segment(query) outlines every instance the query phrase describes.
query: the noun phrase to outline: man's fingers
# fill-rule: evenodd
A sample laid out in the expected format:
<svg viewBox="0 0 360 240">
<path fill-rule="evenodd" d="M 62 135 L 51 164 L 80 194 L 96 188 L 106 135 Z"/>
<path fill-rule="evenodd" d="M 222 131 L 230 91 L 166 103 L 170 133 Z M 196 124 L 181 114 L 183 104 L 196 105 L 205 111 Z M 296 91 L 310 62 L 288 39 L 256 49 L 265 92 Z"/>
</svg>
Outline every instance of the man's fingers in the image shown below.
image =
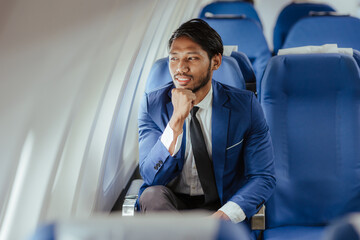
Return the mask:
<svg viewBox="0 0 360 240">
<path fill-rule="evenodd" d="M 195 100 L 196 99 L 196 95 L 190 90 L 186 89 L 182 89 L 174 88 L 172 91 L 172 95 L 179 96 L 184 96 L 188 97 L 192 100 Z"/>
<path fill-rule="evenodd" d="M 189 114 L 194 105 L 195 99 L 196 101 L 196 96 L 191 90 L 174 88 L 173 90 L 172 88 L 172 102 L 174 109 L 173 116 L 175 116 L 175 119 L 179 119 L 184 120 Z"/>
</svg>

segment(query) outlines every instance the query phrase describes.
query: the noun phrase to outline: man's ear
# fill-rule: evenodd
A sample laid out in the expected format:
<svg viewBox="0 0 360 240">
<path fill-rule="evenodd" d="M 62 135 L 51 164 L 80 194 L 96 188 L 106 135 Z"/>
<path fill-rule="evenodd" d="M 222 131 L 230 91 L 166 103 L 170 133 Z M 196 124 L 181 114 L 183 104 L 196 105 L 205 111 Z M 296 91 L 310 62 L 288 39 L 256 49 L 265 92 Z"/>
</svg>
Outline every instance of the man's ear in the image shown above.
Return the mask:
<svg viewBox="0 0 360 240">
<path fill-rule="evenodd" d="M 212 63 L 212 70 L 216 70 L 220 67 L 222 60 L 222 56 L 221 54 L 218 54 L 214 55 L 211 61 Z"/>
</svg>

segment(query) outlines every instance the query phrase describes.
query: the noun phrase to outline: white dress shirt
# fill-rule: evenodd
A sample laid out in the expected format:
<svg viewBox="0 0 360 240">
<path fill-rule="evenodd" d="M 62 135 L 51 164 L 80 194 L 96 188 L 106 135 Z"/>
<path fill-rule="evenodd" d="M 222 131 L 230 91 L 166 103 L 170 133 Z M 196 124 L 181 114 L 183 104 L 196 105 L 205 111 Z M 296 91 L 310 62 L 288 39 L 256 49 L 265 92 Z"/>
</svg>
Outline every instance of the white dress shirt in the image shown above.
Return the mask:
<svg viewBox="0 0 360 240">
<path fill-rule="evenodd" d="M 204 194 L 198 175 L 191 145 L 190 133 L 189 126 L 190 126 L 191 114 L 189 114 L 185 121 L 186 127 L 186 141 L 184 165 L 180 175 L 168 184 L 175 192 L 180 193 L 187 194 L 191 196 L 203 195 Z M 206 96 L 200 103 L 196 105 L 199 109 L 196 114 L 196 116 L 201 126 L 205 142 L 210 159 L 212 160 L 211 122 L 213 94 L 212 85 L 211 88 Z M 237 223 L 243 221 L 246 217 L 241 207 L 234 202 L 229 201 L 219 209 L 225 213 L 231 220 L 232 222 Z M 168 123 L 161 137 L 161 141 L 168 150 L 173 140 L 173 131 Z M 180 150 L 183 134 L 182 132 L 177 138 L 174 151 L 173 156 Z"/>
</svg>

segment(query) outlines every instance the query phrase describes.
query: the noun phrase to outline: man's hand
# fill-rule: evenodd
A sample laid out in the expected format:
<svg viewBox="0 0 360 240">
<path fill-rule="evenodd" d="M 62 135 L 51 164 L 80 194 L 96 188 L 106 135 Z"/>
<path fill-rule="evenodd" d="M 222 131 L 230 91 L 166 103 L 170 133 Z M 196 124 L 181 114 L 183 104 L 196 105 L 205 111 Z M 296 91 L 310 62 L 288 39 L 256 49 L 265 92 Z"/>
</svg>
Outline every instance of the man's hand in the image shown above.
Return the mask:
<svg viewBox="0 0 360 240">
<path fill-rule="evenodd" d="M 183 126 L 185 120 L 189 114 L 191 109 L 193 108 L 194 102 L 196 98 L 195 94 L 190 90 L 186 89 L 174 88 L 172 91 L 172 102 L 174 109 L 173 114 L 169 122 L 170 126 L 175 133 L 180 132 L 181 134 Z"/>
<path fill-rule="evenodd" d="M 223 212 L 219 210 L 213 214 L 212 213 L 212 217 L 213 217 L 224 220 L 230 221 L 230 218 Z"/>
<path fill-rule="evenodd" d="M 169 152 L 172 156 L 175 148 L 175 144 L 178 137 L 182 132 L 185 119 L 186 119 L 194 105 L 194 102 L 196 98 L 195 94 L 190 90 L 186 89 L 173 88 L 172 92 L 172 102 L 174 109 L 173 114 L 169 122 L 169 126 L 170 126 L 174 133 L 172 142 L 169 148 Z"/>
</svg>

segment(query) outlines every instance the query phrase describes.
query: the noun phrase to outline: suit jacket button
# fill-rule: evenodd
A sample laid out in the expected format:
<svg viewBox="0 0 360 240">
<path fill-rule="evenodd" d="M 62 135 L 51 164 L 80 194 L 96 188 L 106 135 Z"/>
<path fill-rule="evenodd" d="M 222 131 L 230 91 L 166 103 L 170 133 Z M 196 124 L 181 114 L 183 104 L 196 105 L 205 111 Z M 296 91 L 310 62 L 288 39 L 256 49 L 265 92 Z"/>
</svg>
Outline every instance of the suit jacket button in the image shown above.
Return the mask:
<svg viewBox="0 0 360 240">
<path fill-rule="evenodd" d="M 155 168 L 153 169 L 158 170 L 158 166 L 157 165 L 153 167 Z"/>
<path fill-rule="evenodd" d="M 161 160 L 160 159 L 159 164 L 163 164 L 163 161 Z"/>
</svg>

